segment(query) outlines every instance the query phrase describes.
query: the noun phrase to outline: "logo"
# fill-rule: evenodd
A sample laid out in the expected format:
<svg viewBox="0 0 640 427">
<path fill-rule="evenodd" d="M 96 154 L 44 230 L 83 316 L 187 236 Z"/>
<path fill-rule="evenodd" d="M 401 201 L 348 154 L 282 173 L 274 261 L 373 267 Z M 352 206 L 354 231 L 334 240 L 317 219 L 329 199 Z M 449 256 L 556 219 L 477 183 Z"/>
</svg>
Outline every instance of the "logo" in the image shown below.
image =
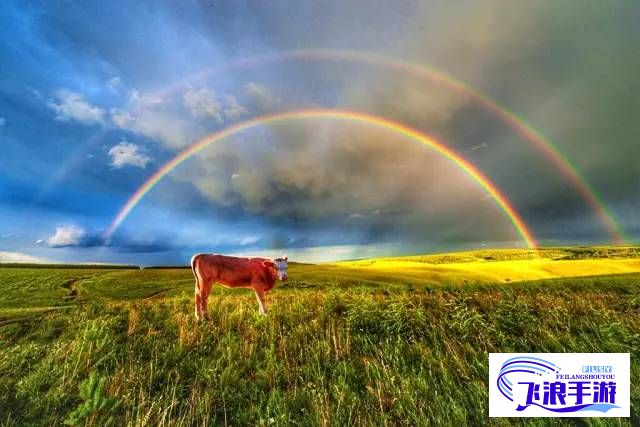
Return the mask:
<svg viewBox="0 0 640 427">
<path fill-rule="evenodd" d="M 526 354 L 492 353 L 489 356 L 489 416 L 494 417 L 630 417 L 630 358 L 628 353 L 532 353 Z"/>
</svg>

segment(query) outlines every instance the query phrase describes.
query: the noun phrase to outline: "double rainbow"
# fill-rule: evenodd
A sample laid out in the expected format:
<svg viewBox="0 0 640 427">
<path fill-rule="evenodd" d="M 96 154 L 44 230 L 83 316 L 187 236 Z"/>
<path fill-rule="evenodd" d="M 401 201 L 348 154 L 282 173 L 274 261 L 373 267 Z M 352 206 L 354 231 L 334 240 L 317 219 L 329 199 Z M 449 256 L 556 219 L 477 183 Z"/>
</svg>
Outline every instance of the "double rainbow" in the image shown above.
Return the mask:
<svg viewBox="0 0 640 427">
<path fill-rule="evenodd" d="M 156 93 L 161 96 L 176 90 L 189 82 L 243 67 L 251 67 L 267 63 L 295 60 L 308 61 L 340 61 L 379 66 L 398 71 L 441 85 L 454 92 L 467 97 L 481 107 L 498 117 L 542 153 L 545 157 L 572 185 L 593 211 L 610 236 L 611 240 L 614 244 L 623 244 L 626 239 L 620 226 L 602 199 L 564 154 L 546 137 L 523 119 L 485 94 L 481 93 L 462 81 L 433 67 L 418 64 L 370 52 L 336 49 L 306 49 L 282 51 L 240 58 L 220 66 L 212 67 L 191 75 L 182 81 L 173 84 Z"/>
<path fill-rule="evenodd" d="M 212 67 L 154 93 L 161 96 L 178 89 L 185 83 L 240 67 L 249 67 L 266 63 L 291 60 L 332 61 L 343 61 L 380 66 L 399 71 L 443 86 L 454 92 L 467 97 L 483 108 L 501 119 L 542 153 L 573 186 L 592 209 L 611 237 L 612 242 L 617 244 L 624 243 L 625 239 L 621 228 L 601 198 L 555 145 L 524 120 L 486 95 L 474 89 L 465 83 L 432 67 L 417 64 L 368 52 L 345 50 L 310 49 L 284 51 L 242 58 L 220 66 Z M 486 176 L 457 153 L 418 131 L 393 121 L 364 113 L 349 111 L 315 109 L 287 112 L 259 117 L 226 128 L 208 136 L 181 152 L 152 175 L 127 201 L 104 234 L 108 239 L 145 194 L 161 179 L 193 154 L 213 143 L 240 131 L 260 125 L 294 119 L 306 119 L 329 118 L 364 122 L 396 131 L 431 147 L 454 162 L 486 190 L 510 220 L 529 247 L 536 247 L 535 239 L 509 201 Z"/>
</svg>

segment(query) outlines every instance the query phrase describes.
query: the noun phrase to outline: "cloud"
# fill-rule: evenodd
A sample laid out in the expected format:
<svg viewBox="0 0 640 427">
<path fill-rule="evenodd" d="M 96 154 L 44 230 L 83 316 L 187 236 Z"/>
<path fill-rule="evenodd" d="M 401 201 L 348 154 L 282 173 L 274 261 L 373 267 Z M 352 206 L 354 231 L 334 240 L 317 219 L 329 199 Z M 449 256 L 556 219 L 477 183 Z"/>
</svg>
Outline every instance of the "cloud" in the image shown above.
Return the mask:
<svg viewBox="0 0 640 427">
<path fill-rule="evenodd" d="M 0 127 L 2 127 L 6 125 L 6 118 L 4 117 L 0 117 Z"/>
<path fill-rule="evenodd" d="M 126 141 L 122 141 L 109 149 L 108 153 L 111 158 L 111 166 L 115 168 L 120 168 L 128 166 L 143 168 L 151 161 L 150 157 L 142 153 L 138 145 Z"/>
<path fill-rule="evenodd" d="M 126 105 L 120 108 L 112 108 L 109 113 L 113 124 L 119 128 L 133 132 L 159 142 L 169 149 L 174 150 L 183 148 L 212 130 L 211 121 L 216 125 L 220 125 L 229 121 L 234 120 L 249 112 L 238 100 L 235 96 L 228 94 L 220 96 L 213 89 L 188 86 L 182 91 L 174 91 L 167 93 L 142 93 L 135 89 L 131 90 Z"/>
<path fill-rule="evenodd" d="M 480 187 L 458 167 L 442 155 L 395 133 L 357 124 L 331 120 L 291 123 L 286 126 L 268 126 L 256 133 L 234 137 L 229 143 L 217 145 L 193 157 L 189 167 L 171 175 L 176 180 L 191 183 L 203 197 L 217 205 L 258 217 L 270 224 L 321 230 L 349 230 L 352 235 L 367 241 L 386 240 L 394 235 L 413 238 L 448 239 L 457 234 L 478 240 L 494 237 L 513 239 L 513 228 L 502 218 Z"/>
<path fill-rule="evenodd" d="M 201 118 L 213 118 L 219 125 L 228 120 L 236 118 L 247 113 L 247 110 L 241 106 L 235 97 L 226 94 L 221 101 L 215 91 L 206 88 L 196 89 L 189 87 L 183 95 L 183 100 L 185 105 L 194 117 Z"/>
<path fill-rule="evenodd" d="M 18 252 L 14 252 L 0 251 L 0 263 L 46 263 L 51 262 L 43 258 L 38 257 Z"/>
<path fill-rule="evenodd" d="M 363 220 L 368 218 L 368 215 L 366 215 L 359 213 L 351 213 L 353 214 L 349 214 L 347 218 L 348 221 L 354 221 Z"/>
<path fill-rule="evenodd" d="M 112 109 L 111 114 L 113 122 L 119 127 L 160 142 L 169 148 L 174 149 L 182 148 L 195 140 L 197 133 L 191 123 L 174 114 L 150 108 L 131 112 L 119 109 Z"/>
<path fill-rule="evenodd" d="M 83 229 L 74 225 L 65 225 L 57 227 L 55 233 L 47 239 L 47 244 L 51 247 L 56 248 L 60 247 L 79 246 L 84 241 L 87 236 L 87 232 Z"/>
<path fill-rule="evenodd" d="M 240 245 L 243 246 L 253 245 L 260 241 L 261 239 L 260 237 L 256 236 L 249 236 L 244 238 L 240 241 Z"/>
<path fill-rule="evenodd" d="M 136 89 L 132 89 L 129 94 L 129 102 L 137 109 L 141 109 L 148 108 L 157 107 L 165 103 L 165 100 L 162 95 L 158 95 L 151 93 L 141 93 Z"/>
<path fill-rule="evenodd" d="M 471 146 L 468 151 L 470 152 L 474 152 L 478 150 L 484 149 L 488 147 L 488 143 L 486 142 L 481 142 L 481 143 Z"/>
<path fill-rule="evenodd" d="M 282 101 L 280 98 L 273 94 L 271 90 L 264 86 L 255 82 L 250 82 L 244 85 L 244 93 L 253 106 L 261 112 L 270 112 L 281 107 Z"/>
<path fill-rule="evenodd" d="M 141 93 L 135 89 L 130 92 L 128 103 L 125 108 L 111 108 L 110 113 L 112 122 L 119 128 L 130 131 L 157 141 L 171 149 L 180 149 L 193 142 L 203 133 L 203 128 L 191 117 L 187 117 L 176 108 L 177 103 L 173 102 L 161 95 Z"/>
<path fill-rule="evenodd" d="M 105 113 L 103 109 L 92 105 L 84 99 L 83 95 L 63 88 L 56 93 L 56 100 L 50 98 L 47 102 L 47 106 L 56 113 L 56 119 L 60 121 L 76 121 L 85 124 L 99 124 L 104 122 Z"/>
<path fill-rule="evenodd" d="M 45 242 L 50 248 L 86 248 L 105 247 L 119 253 L 147 253 L 164 252 L 170 250 L 183 248 L 168 239 L 155 237 L 151 238 L 131 238 L 127 236 L 117 236 L 106 241 L 97 232 L 89 232 L 79 226 L 73 225 L 65 225 L 56 227 L 55 233 L 46 240 L 40 239 L 35 243 L 38 245 Z"/>
<path fill-rule="evenodd" d="M 122 239 L 110 242 L 107 246 L 115 252 L 122 253 L 154 253 L 165 252 L 180 249 L 182 249 L 182 247 L 163 240 L 153 241 L 145 241 L 125 240 Z"/>
<path fill-rule="evenodd" d="M 136 119 L 133 114 L 127 111 L 120 109 L 115 108 L 110 111 L 112 120 L 115 125 L 123 129 L 131 129 L 135 126 Z"/>
<path fill-rule="evenodd" d="M 234 96 L 230 95 L 225 95 L 224 97 L 225 107 L 224 114 L 227 120 L 232 120 L 237 118 L 243 115 L 247 114 L 247 109 L 240 105 L 238 101 Z"/>
<path fill-rule="evenodd" d="M 203 88 L 198 90 L 190 88 L 183 94 L 183 99 L 186 106 L 194 116 L 204 118 L 213 118 L 216 122 L 221 123 L 224 121 L 223 108 L 214 91 Z"/>
<path fill-rule="evenodd" d="M 39 101 L 43 100 L 44 97 L 40 91 L 36 89 L 31 87 L 27 87 L 27 91 L 29 94 L 29 96 Z"/>
<path fill-rule="evenodd" d="M 122 82 L 120 78 L 121 77 L 115 76 L 107 81 L 106 85 L 110 92 L 114 93 L 118 93 L 120 90 L 122 86 Z"/>
</svg>

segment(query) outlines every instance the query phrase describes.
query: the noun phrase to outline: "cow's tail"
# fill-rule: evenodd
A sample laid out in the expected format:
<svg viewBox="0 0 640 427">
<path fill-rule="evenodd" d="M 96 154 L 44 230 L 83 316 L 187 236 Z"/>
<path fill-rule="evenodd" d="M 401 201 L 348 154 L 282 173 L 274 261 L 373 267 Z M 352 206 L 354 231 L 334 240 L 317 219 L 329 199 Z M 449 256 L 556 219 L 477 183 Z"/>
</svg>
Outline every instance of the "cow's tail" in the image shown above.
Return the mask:
<svg viewBox="0 0 640 427">
<path fill-rule="evenodd" d="M 200 293 L 200 281 L 199 276 L 197 270 L 197 266 L 198 258 L 200 254 L 195 254 L 191 259 L 191 268 L 193 273 L 195 277 L 195 287 L 194 291 L 195 303 L 195 316 L 198 321 L 202 316 L 202 309 Z"/>
<path fill-rule="evenodd" d="M 191 268 L 196 280 L 196 288 L 199 281 L 198 275 L 196 270 L 197 268 L 197 260 L 200 255 L 201 254 L 195 254 L 191 259 Z"/>
</svg>

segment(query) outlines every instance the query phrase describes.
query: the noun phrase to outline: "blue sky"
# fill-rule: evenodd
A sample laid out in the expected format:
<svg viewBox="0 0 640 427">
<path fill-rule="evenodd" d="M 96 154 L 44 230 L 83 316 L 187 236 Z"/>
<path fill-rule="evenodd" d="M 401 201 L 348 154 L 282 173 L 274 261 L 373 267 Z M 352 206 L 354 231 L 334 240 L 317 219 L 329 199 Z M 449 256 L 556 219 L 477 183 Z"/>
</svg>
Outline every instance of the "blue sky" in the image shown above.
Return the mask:
<svg viewBox="0 0 640 427">
<path fill-rule="evenodd" d="M 205 135 L 259 115 L 306 108 L 350 109 L 391 119 L 427 133 L 465 156 L 502 189 L 543 244 L 607 243 L 609 236 L 587 204 L 553 165 L 504 122 L 460 94 L 391 69 L 355 62 L 287 60 L 224 67 L 238 59 L 295 49 L 347 49 L 378 54 L 435 67 L 462 80 L 506 106 L 551 138 L 600 194 L 632 241 L 640 236 L 640 158 L 637 147 L 640 129 L 638 26 L 639 6 L 629 2 L 538 2 L 527 6 L 496 0 L 449 2 L 437 1 L 205 2 L 128 2 L 6 1 L 0 4 L 0 224 L 0 261 L 112 262 L 140 264 L 181 264 L 196 251 L 275 255 L 285 252 L 300 260 L 323 260 L 495 246 L 520 247 L 523 243 L 511 224 L 477 185 L 445 158 L 397 135 L 366 126 L 328 120 L 263 126 L 233 136 L 192 157 L 160 182 L 141 202 L 109 241 L 102 234 L 131 194 L 167 160 Z"/>
</svg>

